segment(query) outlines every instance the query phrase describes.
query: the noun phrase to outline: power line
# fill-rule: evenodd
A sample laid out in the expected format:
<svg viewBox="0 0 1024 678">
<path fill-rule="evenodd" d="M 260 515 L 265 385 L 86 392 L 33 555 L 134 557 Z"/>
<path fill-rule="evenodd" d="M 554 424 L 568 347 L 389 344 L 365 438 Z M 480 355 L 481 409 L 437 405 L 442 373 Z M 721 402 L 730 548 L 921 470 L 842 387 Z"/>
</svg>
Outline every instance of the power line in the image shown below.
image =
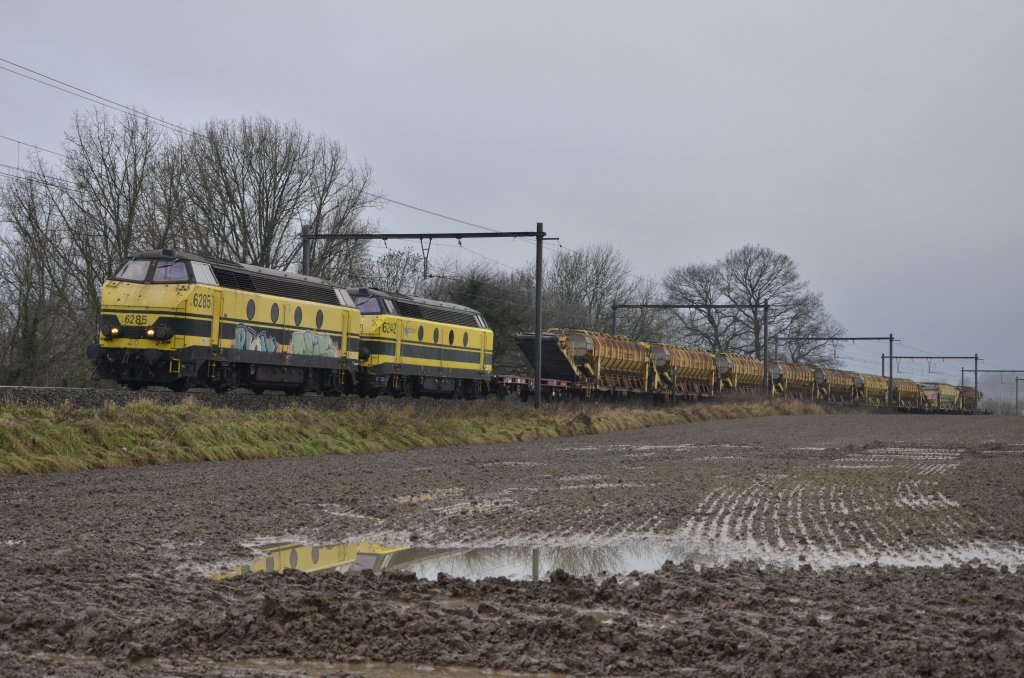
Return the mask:
<svg viewBox="0 0 1024 678">
<path fill-rule="evenodd" d="M 388 197 L 382 194 L 373 193 L 368 191 L 366 195 L 394 204 L 441 218 L 490 232 L 503 232 L 497 229 L 449 216 L 394 199 Z M 4 135 L 0 135 L 0 138 L 65 158 L 67 155 L 41 147 L 37 145 Z M 52 175 L 36 173 L 58 181 L 68 181 Z M 513 238 L 520 241 L 529 242 L 524 238 Z M 133 111 L 121 111 L 124 113 L 134 115 Z M 551 248 L 549 244 L 545 242 L 545 247 Z M 12 166 L 8 166 L 14 169 L 22 169 Z M 0 61 L 4 61 L 1 57 Z"/>
<path fill-rule="evenodd" d="M 132 106 L 125 105 L 64 81 L 45 74 L 4 58 L 0 57 L 0 61 L 47 80 L 41 80 L 6 67 L 0 66 L 1 69 L 39 83 L 117 111 L 150 120 L 166 127 L 187 133 L 195 134 L 194 131 L 143 112 Z"/>
<path fill-rule="evenodd" d="M 37 145 L 26 142 L 10 137 L 0 134 L 0 139 L 6 140 L 38 150 L 56 155 L 60 157 L 68 157 L 62 153 L 61 153 L 44 148 Z"/>
<path fill-rule="evenodd" d="M 475 255 L 509 269 L 513 271 L 520 271 L 515 267 L 471 249 L 462 245 L 453 245 L 445 243 L 438 243 L 439 246 L 465 250 Z"/>
<path fill-rule="evenodd" d="M 79 189 L 69 187 L 65 185 L 47 182 L 37 177 L 16 175 L 0 171 L 0 176 L 29 183 L 34 183 L 64 191 L 73 192 L 82 195 Z M 3 165 L 6 167 L 12 167 L 8 165 Z"/>
<path fill-rule="evenodd" d="M 143 112 L 134 107 L 129 106 L 32 69 L 7 59 L 0 57 L 0 61 L 25 71 L 24 73 L 2 66 L 0 69 L 83 99 L 127 115 L 143 118 L 177 131 L 201 137 L 200 133 Z M 384 201 L 433 216 L 490 232 L 499 232 L 512 229 L 497 229 L 454 217 L 432 210 L 424 208 L 379 194 L 366 192 L 371 196 Z M 40 77 L 27 76 L 27 72 Z"/>
<path fill-rule="evenodd" d="M 34 170 L 15 166 L 4 163 L 0 163 L 0 166 L 10 169 L 26 173 L 31 177 L 38 177 L 60 182 L 69 183 L 73 183 L 72 180 L 61 177 L 59 177 Z"/>
</svg>

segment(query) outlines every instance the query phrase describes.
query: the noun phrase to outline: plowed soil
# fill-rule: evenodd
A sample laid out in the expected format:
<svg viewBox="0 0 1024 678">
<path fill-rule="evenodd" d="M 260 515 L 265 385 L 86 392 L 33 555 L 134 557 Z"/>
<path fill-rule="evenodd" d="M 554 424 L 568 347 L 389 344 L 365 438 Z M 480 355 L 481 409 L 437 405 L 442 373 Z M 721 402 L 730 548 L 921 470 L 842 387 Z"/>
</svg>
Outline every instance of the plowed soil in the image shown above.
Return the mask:
<svg viewBox="0 0 1024 678">
<path fill-rule="evenodd" d="M 478 669 L 565 674 L 1016 675 L 1024 668 L 1024 427 L 1022 418 L 861 415 L 835 415 L 711 422 L 545 442 L 300 459 L 194 464 L 0 479 L 0 673 L 82 675 L 401 675 L 464 676 Z M 695 558 L 646 573 L 574 578 L 558 570 L 540 581 L 438 579 L 427 581 L 402 573 L 315 573 L 251 574 L 215 582 L 209 576 L 255 559 L 261 544 L 285 541 L 321 544 L 361 541 L 436 547 L 611 544 L 625 539 L 671 540 L 691 544 Z"/>
</svg>

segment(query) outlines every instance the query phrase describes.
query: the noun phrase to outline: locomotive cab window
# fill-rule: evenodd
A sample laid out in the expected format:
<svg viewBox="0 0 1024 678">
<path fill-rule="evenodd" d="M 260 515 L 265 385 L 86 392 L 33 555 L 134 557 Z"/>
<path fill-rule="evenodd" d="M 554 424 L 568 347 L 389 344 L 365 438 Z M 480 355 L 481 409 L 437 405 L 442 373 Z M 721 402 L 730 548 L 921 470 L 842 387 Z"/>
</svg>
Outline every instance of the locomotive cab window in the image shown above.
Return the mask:
<svg viewBox="0 0 1024 678">
<path fill-rule="evenodd" d="M 172 260 L 133 259 L 125 263 L 114 277 L 114 279 L 131 282 L 146 282 L 159 284 L 174 283 L 187 283 L 192 281 L 188 262 L 176 259 Z"/>
<path fill-rule="evenodd" d="M 357 307 L 361 313 L 370 315 L 382 313 L 381 308 L 378 298 L 365 296 L 354 296 L 353 298 Z"/>
<path fill-rule="evenodd" d="M 153 283 L 182 283 L 189 282 L 190 278 L 187 263 L 180 260 L 175 260 L 171 261 L 157 261 L 153 274 Z"/>
<path fill-rule="evenodd" d="M 191 264 L 194 278 L 197 283 L 215 286 L 219 284 L 210 265 L 202 262 L 192 261 Z"/>
<path fill-rule="evenodd" d="M 144 282 L 147 277 L 152 260 L 140 259 L 133 259 L 124 264 L 115 276 L 115 279 L 132 282 Z"/>
</svg>

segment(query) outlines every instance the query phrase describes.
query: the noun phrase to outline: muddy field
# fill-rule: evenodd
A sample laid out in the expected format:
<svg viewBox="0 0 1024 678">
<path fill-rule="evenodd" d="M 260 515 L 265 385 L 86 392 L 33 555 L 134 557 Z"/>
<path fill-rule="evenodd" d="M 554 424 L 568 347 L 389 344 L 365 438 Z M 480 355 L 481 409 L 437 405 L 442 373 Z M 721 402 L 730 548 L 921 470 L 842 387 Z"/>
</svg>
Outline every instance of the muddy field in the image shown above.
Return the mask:
<svg viewBox="0 0 1024 678">
<path fill-rule="evenodd" d="M 547 442 L 324 458 L 201 464 L 0 479 L 0 674 L 269 675 L 463 676 L 504 672 L 570 674 L 1019 675 L 1024 668 L 1024 424 L 1020 418 L 844 415 L 722 421 Z"/>
</svg>

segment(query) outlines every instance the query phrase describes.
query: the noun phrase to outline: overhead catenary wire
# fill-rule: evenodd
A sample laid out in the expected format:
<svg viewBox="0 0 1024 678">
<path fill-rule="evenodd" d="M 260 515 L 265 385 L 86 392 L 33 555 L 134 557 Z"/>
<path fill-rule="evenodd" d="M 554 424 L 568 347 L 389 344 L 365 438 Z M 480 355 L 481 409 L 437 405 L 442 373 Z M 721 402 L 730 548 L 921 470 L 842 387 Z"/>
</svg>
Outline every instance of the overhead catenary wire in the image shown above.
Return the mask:
<svg viewBox="0 0 1024 678">
<path fill-rule="evenodd" d="M 454 245 L 446 243 L 436 243 L 442 247 L 446 247 L 459 250 L 464 250 L 477 256 L 514 271 L 520 271 L 521 269 L 483 254 L 470 248 L 466 247 L 463 245 Z"/>
<path fill-rule="evenodd" d="M 142 118 L 169 129 L 201 138 L 201 133 L 144 112 L 136 107 L 121 103 L 10 60 L 0 57 L 0 61 L 23 71 L 25 73 L 0 65 L 0 69 L 91 102 L 126 115 Z M 498 229 L 448 215 L 380 194 L 367 191 L 368 195 L 383 201 L 457 223 L 491 232 L 502 232 L 513 229 Z"/>
<path fill-rule="evenodd" d="M 72 184 L 72 180 L 66 178 L 44 173 L 33 169 L 19 167 L 5 163 L 0 163 L 0 167 L 4 167 L 8 169 L 18 171 L 24 173 L 25 178 L 44 179 L 46 180 L 60 182 L 64 184 Z M 78 190 L 77 186 L 73 187 L 69 187 L 69 190 Z"/>
<path fill-rule="evenodd" d="M 2 139 L 21 145 L 40 151 L 67 158 L 65 154 L 55 151 L 27 142 L 1 134 L 0 135 L 0 139 Z"/>
<path fill-rule="evenodd" d="M 0 65 L 0 69 L 36 82 L 122 113 L 144 118 L 167 128 L 182 132 L 196 134 L 192 130 L 144 112 L 134 106 L 126 105 L 54 77 L 40 72 L 10 60 L 0 57 L 0 61 L 21 70 L 26 72 L 24 73 Z M 28 73 L 39 77 L 31 77 Z"/>
<path fill-rule="evenodd" d="M 31 176 L 17 175 L 6 172 L 0 171 L 0 175 L 12 179 L 28 183 L 33 183 L 63 191 L 75 193 L 81 196 L 82 194 L 79 189 L 70 187 L 62 184 L 53 183 L 35 176 Z M 12 167 L 8 165 L 2 165 L 5 167 Z"/>
</svg>

